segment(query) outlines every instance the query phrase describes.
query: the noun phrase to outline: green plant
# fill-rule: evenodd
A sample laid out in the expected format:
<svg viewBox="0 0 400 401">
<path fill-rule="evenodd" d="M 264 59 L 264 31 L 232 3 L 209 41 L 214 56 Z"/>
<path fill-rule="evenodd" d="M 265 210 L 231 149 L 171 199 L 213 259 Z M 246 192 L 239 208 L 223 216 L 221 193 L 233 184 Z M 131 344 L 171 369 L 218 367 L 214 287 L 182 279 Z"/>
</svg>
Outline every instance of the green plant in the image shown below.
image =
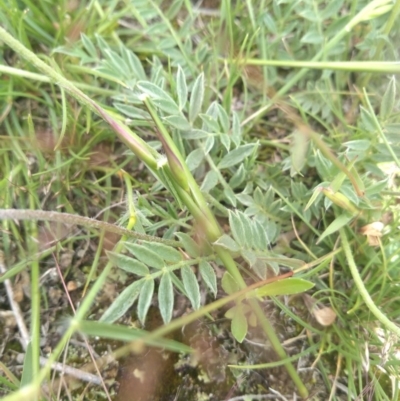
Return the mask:
<svg viewBox="0 0 400 401">
<path fill-rule="evenodd" d="M 348 14 L 343 3 L 306 2 L 304 8 L 289 2 L 273 2 L 270 10 L 265 4 L 221 2 L 220 19 L 211 18 L 205 31 L 196 25 L 204 16 L 187 1 L 174 1 L 167 6 L 151 1 L 138 1 L 130 5 L 90 3 L 88 9 L 78 8 L 71 13 L 72 25 L 87 17 L 86 31 L 73 46 L 60 39 L 70 28 L 64 20 L 55 36 L 50 23 L 59 17 L 43 1 L 24 16 L 20 8 L 1 7 L 2 22 L 18 41 L 1 28 L 0 38 L 19 55 L 12 57 L 13 67 L 2 65 L 0 69 L 10 80 L 1 82 L 1 92 L 9 101 L 1 112 L 5 133 L 3 188 L 7 190 L 2 201 L 3 244 L 7 261 L 17 248 L 22 262 L 15 264 L 0 278 L 2 282 L 25 270 L 28 258 L 33 258 L 31 280 L 32 296 L 31 335 L 33 340 L 26 353 L 25 386 L 5 399 L 34 398 L 51 367 L 75 331 L 133 343 L 114 352 L 120 357 L 130 350 L 140 350 L 142 341 L 153 346 L 158 341 L 173 351 L 189 352 L 188 346 L 161 338 L 168 333 L 233 301 L 225 316 L 231 320 L 231 333 L 239 343 L 245 339 L 250 325 L 257 320 L 281 360 L 288 371 L 301 396 L 306 396 L 308 391 L 260 305 L 260 297 L 302 293 L 315 285 L 314 297 L 327 301 L 338 315 L 339 325 L 320 331 L 276 298 L 273 302 L 298 324 L 318 336 L 316 343 L 310 336 L 310 350 L 319 351 L 318 367 L 332 398 L 339 375 L 347 375 L 349 396 L 360 395 L 370 379 L 379 399 L 388 399 L 388 392 L 379 381 L 378 369 L 393 378 L 394 356 L 368 358 L 369 370 L 360 356 L 363 346 L 354 347 L 359 329 L 375 314 L 364 335 L 366 353 L 383 343 L 376 331 L 382 327 L 398 334 L 394 316 L 398 303 L 394 290 L 397 261 L 394 230 L 397 213 L 389 195 L 398 191 L 382 170 L 381 162 L 398 164 L 396 129 L 398 124 L 395 78 L 384 82 L 386 88 L 378 110 L 371 90 L 357 93 L 345 89 L 350 72 L 357 73 L 357 82 L 370 82 L 372 73 L 397 72 L 395 63 L 365 62 L 371 40 L 382 40 L 376 54 L 382 53 L 389 34 L 399 35 L 392 23 L 399 10 L 384 0 L 349 5 Z M 86 296 L 43 369 L 39 370 L 40 311 L 45 297 L 39 290 L 40 261 L 53 252 L 58 260 L 62 248 L 54 246 L 42 252 L 31 238 L 37 236 L 36 219 L 86 225 L 90 231 L 86 236 L 99 236 L 99 244 L 86 277 Z M 144 326 L 155 293 L 164 326 L 152 333 L 125 328 L 113 323 L 127 314 L 134 302 L 138 322 Z M 125 285 L 119 296 L 93 321 L 86 319 L 108 276 Z M 360 235 L 360 227 L 384 218 L 386 210 L 396 215 L 388 230 L 392 236 L 371 244 L 371 238 Z M 46 214 L 34 209 L 56 208 L 86 216 L 95 207 L 94 198 L 105 207 L 104 222 L 111 216 L 118 220 L 117 226 L 65 214 Z M 27 136 L 33 145 L 42 130 L 40 124 L 46 113 L 55 139 L 49 152 L 39 146 L 29 149 L 23 141 Z M 282 265 L 301 275 L 256 289 L 247 282 L 267 279 L 268 274 L 278 274 Z M 175 292 L 187 297 L 194 312 L 172 322 Z M 99 268 L 104 242 L 109 231 L 125 236 L 107 254 L 108 261 L 100 272 Z M 348 51 L 355 51 L 347 37 L 360 38 L 357 28 L 368 25 L 371 33 L 357 44 L 357 61 L 341 62 Z M 106 141 L 112 145 L 105 165 L 93 163 L 92 155 L 97 145 Z M 221 288 L 229 295 L 201 307 L 201 288 L 207 288 L 214 297 Z M 47 46 L 52 58 L 42 60 L 27 49 L 36 48 L 38 43 Z M 342 104 L 347 102 L 361 114 L 350 122 Z M 14 108 L 22 91 L 29 101 L 25 112 Z M 120 216 L 109 209 L 118 198 L 126 200 Z M 263 82 L 255 90 L 250 66 L 262 65 L 255 76 Z M 12 219 L 27 219 L 24 238 Z M 72 250 L 80 239 L 64 238 L 61 245 Z M 350 305 L 349 315 L 357 314 L 360 324 L 354 328 L 344 310 Z M 338 355 L 334 382 L 330 383 L 332 355 Z M 133 14 L 140 30 L 127 19 L 117 29 L 117 20 Z M 245 107 L 233 111 L 238 89 Z M 388 11 L 391 16 L 382 34 L 379 27 Z M 360 295 L 346 286 L 348 280 L 354 280 Z M 263 368 L 272 364 L 243 365 L 242 369 Z M 51 185 L 51 202 L 40 192 Z M 225 266 L 220 285 L 215 269 Z M 281 141 L 281 130 L 290 138 L 289 146 Z M 214 36 L 224 39 L 228 46 L 209 39 Z M 7 379 L 4 384 L 11 389 L 17 383 Z M 140 163 L 146 164 L 150 175 L 141 171 Z M 29 71 L 31 65 L 46 76 Z M 272 121 L 260 119 L 268 111 Z M 118 146 L 117 136 L 128 148 Z M 38 114 L 30 104 L 40 105 Z M 244 14 L 240 25 L 234 19 Z M 225 234 L 220 225 L 231 227 Z M 29 80 L 41 83 L 37 89 Z M 343 361 L 347 372 L 340 372 Z M 329 267 L 327 278 L 322 272 Z"/>
</svg>

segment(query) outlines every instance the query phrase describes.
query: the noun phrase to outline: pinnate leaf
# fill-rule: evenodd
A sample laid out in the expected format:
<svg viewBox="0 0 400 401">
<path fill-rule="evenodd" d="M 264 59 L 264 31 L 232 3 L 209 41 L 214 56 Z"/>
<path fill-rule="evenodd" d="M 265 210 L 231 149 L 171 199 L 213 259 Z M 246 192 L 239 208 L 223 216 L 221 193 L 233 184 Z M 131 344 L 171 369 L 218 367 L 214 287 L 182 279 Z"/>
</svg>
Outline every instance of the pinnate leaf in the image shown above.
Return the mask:
<svg viewBox="0 0 400 401">
<path fill-rule="evenodd" d="M 182 268 L 181 272 L 183 284 L 186 291 L 189 299 L 191 302 L 193 309 L 197 310 L 200 306 L 200 291 L 196 276 L 190 266 L 186 266 Z"/>
<path fill-rule="evenodd" d="M 346 214 L 342 214 L 336 218 L 326 229 L 321 235 L 317 242 L 318 243 L 320 243 L 323 239 L 337 231 L 341 228 L 348 224 L 355 217 L 352 215 Z"/>
<path fill-rule="evenodd" d="M 395 102 L 396 94 L 396 86 L 395 77 L 394 75 L 391 79 L 383 96 L 380 108 L 380 117 L 384 120 L 386 120 L 391 114 L 392 113 Z"/>
<path fill-rule="evenodd" d="M 174 303 L 174 296 L 172 283 L 170 274 L 166 271 L 162 276 L 159 287 L 158 292 L 158 300 L 160 312 L 163 320 L 165 324 L 171 320 L 172 316 L 173 309 Z"/>
<path fill-rule="evenodd" d="M 165 264 L 162 258 L 158 254 L 147 248 L 143 246 L 136 244 L 129 243 L 125 243 L 125 248 L 131 253 L 138 259 L 145 264 L 151 267 L 159 269 L 163 268 Z"/>
<path fill-rule="evenodd" d="M 181 114 L 178 106 L 174 101 L 171 96 L 160 87 L 156 85 L 151 82 L 145 81 L 140 81 L 137 85 L 140 90 L 145 94 L 149 95 L 153 103 L 162 110 L 170 114 Z"/>
<path fill-rule="evenodd" d="M 201 73 L 196 80 L 193 86 L 193 87 L 190 99 L 189 112 L 189 121 L 192 122 L 194 121 L 201 110 L 202 105 L 204 96 L 204 73 Z"/>
<path fill-rule="evenodd" d="M 244 228 L 242 224 L 242 222 L 237 213 L 230 211 L 229 212 L 229 222 L 232 233 L 233 236 L 236 242 L 242 247 L 244 247 L 246 243 Z"/>
<path fill-rule="evenodd" d="M 312 288 L 315 284 L 309 281 L 303 279 L 297 278 L 289 278 L 270 283 L 265 285 L 255 290 L 256 295 L 261 297 L 266 296 L 270 296 L 289 295 L 301 293 L 306 291 Z"/>
<path fill-rule="evenodd" d="M 248 326 L 247 319 L 245 315 L 241 306 L 242 305 L 237 305 L 235 309 L 235 312 L 231 322 L 231 330 L 234 337 L 240 344 L 244 339 L 246 335 L 248 330 Z"/>
<path fill-rule="evenodd" d="M 151 303 L 154 291 L 154 281 L 152 278 L 148 278 L 150 279 L 145 280 L 140 292 L 138 303 L 138 309 L 137 307 L 139 321 L 140 321 L 142 325 L 144 325 L 146 316 Z"/>
<path fill-rule="evenodd" d="M 230 152 L 224 156 L 220 162 L 219 161 L 218 168 L 221 169 L 228 168 L 242 162 L 247 157 L 251 155 L 258 146 L 258 143 L 249 143 L 251 144 L 246 144 L 238 147 Z"/>
<path fill-rule="evenodd" d="M 200 256 L 200 250 L 198 245 L 197 244 L 188 234 L 184 233 L 176 233 L 176 235 L 179 239 L 183 246 L 183 247 L 188 254 L 193 258 Z"/>
<path fill-rule="evenodd" d="M 225 272 L 221 281 L 221 284 L 223 289 L 227 294 L 231 294 L 236 292 L 240 290 L 241 289 L 239 285 L 233 277 L 229 272 Z"/>
<path fill-rule="evenodd" d="M 123 291 L 113 302 L 100 318 L 100 321 L 112 323 L 124 315 L 127 310 L 132 306 L 138 296 L 143 283 L 142 279 L 134 282 L 127 287 Z"/>
<path fill-rule="evenodd" d="M 149 274 L 149 270 L 147 266 L 137 260 L 125 255 L 112 252 L 107 252 L 107 255 L 112 263 L 119 268 L 123 269 L 125 271 L 142 276 Z"/>
<path fill-rule="evenodd" d="M 215 243 L 214 241 L 214 245 L 219 246 L 220 246 L 233 252 L 237 252 L 241 249 L 240 248 L 237 244 L 231 237 L 226 234 L 223 234 Z"/>
<path fill-rule="evenodd" d="M 217 293 L 217 281 L 215 272 L 211 265 L 207 262 L 202 260 L 199 264 L 199 270 L 202 278 L 206 284 L 209 289 L 213 292 L 214 296 L 215 297 Z"/>
<path fill-rule="evenodd" d="M 167 245 L 160 243 L 143 241 L 143 246 L 150 250 L 150 251 L 154 252 L 164 260 L 171 263 L 176 263 L 180 262 L 183 258 L 182 254 L 177 250 Z"/>
<path fill-rule="evenodd" d="M 178 66 L 177 75 L 176 88 L 178 100 L 178 105 L 180 110 L 182 110 L 186 104 L 188 92 L 186 83 L 186 79 L 183 71 L 181 67 L 182 66 Z"/>
</svg>

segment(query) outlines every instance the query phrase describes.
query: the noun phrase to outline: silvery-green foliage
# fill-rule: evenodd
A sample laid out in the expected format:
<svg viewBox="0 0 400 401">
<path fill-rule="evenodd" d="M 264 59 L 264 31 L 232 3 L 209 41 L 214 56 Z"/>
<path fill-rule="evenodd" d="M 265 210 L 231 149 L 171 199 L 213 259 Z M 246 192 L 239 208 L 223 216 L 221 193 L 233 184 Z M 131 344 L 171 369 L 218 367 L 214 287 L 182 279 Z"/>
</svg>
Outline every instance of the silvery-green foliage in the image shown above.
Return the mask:
<svg viewBox="0 0 400 401">
<path fill-rule="evenodd" d="M 272 220 L 267 220 L 266 224 L 261 223 L 259 219 L 250 216 L 250 215 L 237 210 L 235 211 L 229 211 L 229 220 L 232 236 L 225 234 L 218 239 L 215 244 L 229 250 L 233 253 L 241 256 L 246 261 L 248 265 L 260 278 L 265 279 L 268 268 L 273 269 L 276 274 L 279 270 L 279 264 L 291 266 L 290 260 L 279 255 L 275 254 L 271 251 L 273 243 L 276 239 L 278 234 L 278 229 Z"/>
<path fill-rule="evenodd" d="M 190 299 L 193 309 L 198 309 L 200 305 L 200 287 L 198 281 L 198 276 L 202 278 L 205 284 L 215 295 L 217 290 L 215 273 L 208 261 L 195 257 L 199 254 L 192 250 L 195 245 L 189 237 L 182 233 L 180 237 L 184 248 L 188 255 L 193 255 L 193 259 L 185 259 L 183 253 L 172 247 L 161 243 L 143 241 L 139 243 L 125 242 L 124 247 L 128 254 L 108 252 L 108 256 L 114 266 L 136 276 L 134 281 L 117 297 L 103 314 L 101 321 L 114 322 L 129 310 L 138 298 L 137 315 L 140 321 L 144 325 L 149 308 L 152 302 L 157 282 L 157 304 L 164 322 L 167 323 L 171 320 L 175 296 L 173 291 L 178 291 Z M 200 274 L 196 275 L 198 269 Z"/>
</svg>

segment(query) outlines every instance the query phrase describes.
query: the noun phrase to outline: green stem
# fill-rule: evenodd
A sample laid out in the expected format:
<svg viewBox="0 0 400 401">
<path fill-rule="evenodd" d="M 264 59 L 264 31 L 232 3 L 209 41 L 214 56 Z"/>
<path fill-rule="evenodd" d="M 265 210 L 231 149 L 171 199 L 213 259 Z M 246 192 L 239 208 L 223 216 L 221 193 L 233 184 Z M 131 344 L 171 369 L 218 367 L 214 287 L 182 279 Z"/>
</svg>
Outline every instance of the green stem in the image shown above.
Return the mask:
<svg viewBox="0 0 400 401">
<path fill-rule="evenodd" d="M 41 327 L 41 300 L 40 287 L 41 289 L 40 280 L 40 268 L 38 259 L 33 259 L 31 265 L 31 316 L 30 339 L 32 353 L 31 358 L 31 374 L 33 379 L 38 378 L 40 367 L 40 349 Z M 28 221 L 29 233 L 34 239 L 33 241 L 29 241 L 29 251 L 31 255 L 37 253 L 38 248 L 36 240 L 38 237 L 38 232 L 36 224 L 32 221 Z M 35 205 L 34 197 L 30 193 L 29 200 L 29 206 L 33 208 Z"/>
<path fill-rule="evenodd" d="M 355 284 L 360 294 L 366 305 L 371 312 L 382 324 L 385 327 L 390 331 L 400 337 L 400 328 L 390 320 L 381 312 L 372 299 L 364 285 L 363 281 L 358 271 L 358 269 L 355 263 L 351 249 L 347 238 L 346 233 L 344 228 L 339 230 L 343 249 L 349 266 L 349 268 Z"/>
<path fill-rule="evenodd" d="M 205 216 L 209 223 L 213 225 L 214 230 L 213 239 L 208 238 L 212 242 L 216 241 L 222 234 L 218 224 L 210 210 L 200 189 L 196 181 L 187 166 L 184 159 L 172 139 L 167 129 L 153 107 L 151 100 L 147 97 L 143 97 L 143 101 L 149 112 L 159 131 L 158 135 L 162 143 L 168 158 L 169 166 L 171 170 L 171 175 L 174 176 L 173 172 L 174 172 L 179 168 L 182 170 L 180 176 L 181 181 L 185 181 L 189 187 L 192 196 L 198 208 L 201 212 Z M 183 183 L 179 182 L 180 186 L 185 189 L 186 185 Z M 178 163 L 174 168 L 173 164 L 174 162 Z"/>
<path fill-rule="evenodd" d="M 8 75 L 12 75 L 17 77 L 22 78 L 33 80 L 39 82 L 51 83 L 52 81 L 48 76 L 41 74 L 31 72 L 13 67 L 2 65 L 0 65 L 0 72 Z M 73 85 L 82 90 L 85 90 L 104 95 L 108 96 L 112 96 L 118 94 L 118 91 L 104 88 L 102 88 L 80 82 L 70 81 Z M 94 70 L 88 68 L 88 72 L 94 73 Z M 107 76 L 107 80 L 114 77 Z M 121 84 L 119 81 L 116 83 Z M 71 66 L 72 69 L 75 66 Z"/>
<path fill-rule="evenodd" d="M 308 61 L 286 60 L 273 60 L 257 59 L 229 60 L 221 58 L 220 60 L 225 63 L 227 62 L 233 64 L 245 65 L 266 66 L 287 67 L 323 70 L 346 71 L 352 72 L 353 71 L 361 72 L 384 73 L 393 74 L 400 73 L 400 66 L 398 62 L 368 61 Z"/>
</svg>

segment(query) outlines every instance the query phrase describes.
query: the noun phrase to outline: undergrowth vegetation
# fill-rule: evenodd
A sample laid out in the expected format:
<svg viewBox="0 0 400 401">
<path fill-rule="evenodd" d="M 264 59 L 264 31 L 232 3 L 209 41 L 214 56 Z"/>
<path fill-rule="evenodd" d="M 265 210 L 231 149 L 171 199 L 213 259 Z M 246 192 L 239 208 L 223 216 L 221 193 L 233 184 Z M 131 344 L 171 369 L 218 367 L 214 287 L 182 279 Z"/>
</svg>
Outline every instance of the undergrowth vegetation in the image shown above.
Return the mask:
<svg viewBox="0 0 400 401">
<path fill-rule="evenodd" d="M 52 1 L 6 0 L 0 3 L 0 187 L 0 221 L 1 227 L 0 288 L 0 392 L 4 400 L 125 399 L 117 385 L 137 380 L 135 400 L 264 399 L 292 399 L 351 400 L 358 399 L 399 400 L 399 295 L 398 173 L 400 166 L 400 118 L 397 80 L 400 32 L 398 24 L 400 1 L 294 1 L 276 0 L 246 1 L 134 0 Z M 158 374 L 151 353 L 154 348 L 170 352 L 170 365 Z M 131 353 L 141 361 L 126 380 L 123 372 Z M 157 377 L 149 394 L 138 390 L 153 373 Z"/>
</svg>

